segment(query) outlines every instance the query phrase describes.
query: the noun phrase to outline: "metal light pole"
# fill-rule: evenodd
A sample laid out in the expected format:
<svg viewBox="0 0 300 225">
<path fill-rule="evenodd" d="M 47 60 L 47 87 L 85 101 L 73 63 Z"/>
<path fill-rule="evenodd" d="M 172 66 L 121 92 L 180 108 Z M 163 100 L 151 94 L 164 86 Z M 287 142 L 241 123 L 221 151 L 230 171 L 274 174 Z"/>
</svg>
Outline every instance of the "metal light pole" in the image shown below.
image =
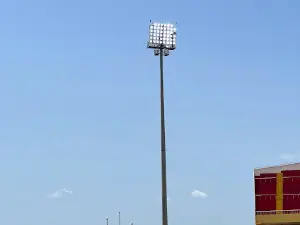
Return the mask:
<svg viewBox="0 0 300 225">
<path fill-rule="evenodd" d="M 108 217 L 106 217 L 106 225 L 108 225 Z"/>
<path fill-rule="evenodd" d="M 121 216 L 120 212 L 118 213 L 119 217 L 118 220 L 119 218 L 119 225 L 121 225 Z"/>
<path fill-rule="evenodd" d="M 164 100 L 164 79 L 163 60 L 164 56 L 168 56 L 170 50 L 175 50 L 176 46 L 176 29 L 173 24 L 157 23 L 153 23 L 152 24 L 150 20 L 149 35 L 148 48 L 154 49 L 154 56 L 160 56 L 160 100 L 161 132 L 161 171 L 162 205 L 162 225 L 168 225 L 168 218 L 167 195 L 167 185 L 166 158 L 165 123 Z"/>
</svg>

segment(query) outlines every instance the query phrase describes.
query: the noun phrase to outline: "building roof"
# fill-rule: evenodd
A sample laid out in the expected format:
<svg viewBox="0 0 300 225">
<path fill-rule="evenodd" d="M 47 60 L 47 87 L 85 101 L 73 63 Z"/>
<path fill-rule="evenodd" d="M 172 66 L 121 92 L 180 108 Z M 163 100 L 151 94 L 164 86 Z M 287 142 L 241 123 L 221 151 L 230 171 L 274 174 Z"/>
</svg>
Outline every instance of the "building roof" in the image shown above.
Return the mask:
<svg viewBox="0 0 300 225">
<path fill-rule="evenodd" d="M 261 168 L 256 168 L 254 171 L 254 175 L 257 176 L 258 176 L 263 173 L 278 173 L 284 170 L 300 170 L 300 163 L 295 163 L 291 164 L 286 164 L 274 166 Z"/>
</svg>

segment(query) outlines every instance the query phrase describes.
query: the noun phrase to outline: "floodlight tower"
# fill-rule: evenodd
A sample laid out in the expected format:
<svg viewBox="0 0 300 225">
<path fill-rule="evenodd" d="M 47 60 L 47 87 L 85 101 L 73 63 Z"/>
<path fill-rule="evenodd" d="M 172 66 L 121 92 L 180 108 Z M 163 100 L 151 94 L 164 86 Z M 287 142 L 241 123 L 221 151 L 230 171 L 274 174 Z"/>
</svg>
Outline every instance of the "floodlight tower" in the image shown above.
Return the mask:
<svg viewBox="0 0 300 225">
<path fill-rule="evenodd" d="M 161 122 L 161 168 L 162 202 L 162 225 L 168 225 L 168 218 L 167 195 L 167 184 L 166 163 L 166 149 L 165 132 L 164 97 L 164 89 L 163 60 L 164 56 L 168 56 L 170 50 L 176 50 L 176 28 L 173 24 L 165 23 L 152 23 L 150 20 L 149 33 L 148 48 L 154 49 L 154 56 L 160 56 L 160 100 Z"/>
</svg>

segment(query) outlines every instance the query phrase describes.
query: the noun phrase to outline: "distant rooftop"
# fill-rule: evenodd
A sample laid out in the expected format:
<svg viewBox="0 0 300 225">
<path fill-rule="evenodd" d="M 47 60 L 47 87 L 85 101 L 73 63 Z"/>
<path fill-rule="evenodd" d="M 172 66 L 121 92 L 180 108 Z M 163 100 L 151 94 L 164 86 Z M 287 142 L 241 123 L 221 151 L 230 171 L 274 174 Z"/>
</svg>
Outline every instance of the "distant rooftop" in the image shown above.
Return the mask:
<svg viewBox="0 0 300 225">
<path fill-rule="evenodd" d="M 254 171 L 255 176 L 257 176 L 263 173 L 278 173 L 284 170 L 300 170 L 300 163 L 292 163 L 290 164 L 284 164 L 275 166 L 259 168 L 256 168 Z"/>
</svg>

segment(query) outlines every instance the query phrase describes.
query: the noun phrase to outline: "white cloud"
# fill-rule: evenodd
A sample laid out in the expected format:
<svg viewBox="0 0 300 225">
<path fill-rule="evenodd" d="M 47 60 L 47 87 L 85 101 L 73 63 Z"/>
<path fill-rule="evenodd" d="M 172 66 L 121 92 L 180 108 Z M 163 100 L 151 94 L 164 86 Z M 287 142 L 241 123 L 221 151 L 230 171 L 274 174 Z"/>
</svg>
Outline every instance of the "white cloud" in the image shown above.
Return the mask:
<svg viewBox="0 0 300 225">
<path fill-rule="evenodd" d="M 195 190 L 191 192 L 191 196 L 195 198 L 207 198 L 208 197 L 207 193 L 199 191 L 200 190 Z"/>
<path fill-rule="evenodd" d="M 53 199 L 57 199 L 63 197 L 65 193 L 66 194 L 73 195 L 73 192 L 72 191 L 65 188 L 61 189 L 60 189 L 47 196 L 49 198 Z"/>
<path fill-rule="evenodd" d="M 297 160 L 299 157 L 300 159 L 299 154 L 284 153 L 286 154 L 282 154 L 278 157 L 281 159 L 289 162 L 292 161 Z"/>
</svg>

